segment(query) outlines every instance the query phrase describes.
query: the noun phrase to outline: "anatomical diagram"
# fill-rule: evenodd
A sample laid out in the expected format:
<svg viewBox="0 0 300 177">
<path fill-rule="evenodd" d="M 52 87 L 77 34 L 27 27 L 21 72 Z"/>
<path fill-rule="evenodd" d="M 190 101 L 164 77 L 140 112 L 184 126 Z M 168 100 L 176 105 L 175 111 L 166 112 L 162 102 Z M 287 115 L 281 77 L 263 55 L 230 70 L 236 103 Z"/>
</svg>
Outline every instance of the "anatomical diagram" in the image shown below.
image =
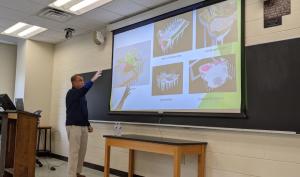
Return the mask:
<svg viewBox="0 0 300 177">
<path fill-rule="evenodd" d="M 207 82 L 207 87 L 211 89 L 214 89 L 219 87 L 223 85 L 229 79 L 231 79 L 231 77 L 229 74 L 228 69 L 229 71 L 229 66 L 228 62 L 224 59 L 223 58 L 220 60 L 216 60 L 211 63 L 208 63 L 200 67 L 199 70 L 200 77 L 205 81 Z"/>
<path fill-rule="evenodd" d="M 160 21 L 159 21 L 154 24 L 153 43 L 153 54 L 154 58 L 157 57 L 169 55 L 182 52 L 189 51 L 193 49 L 193 19 L 192 12 L 188 12 L 177 16 Z"/>
<path fill-rule="evenodd" d="M 152 76 L 152 95 L 164 95 L 181 94 L 183 91 L 183 63 L 173 63 L 175 64 L 170 64 L 158 66 L 153 67 Z"/>
<path fill-rule="evenodd" d="M 163 72 L 159 74 L 156 79 L 157 83 L 157 87 L 162 91 L 170 90 L 171 89 L 178 86 L 179 84 L 179 74 L 173 73 L 171 73 Z"/>
<path fill-rule="evenodd" d="M 201 60 L 190 61 L 190 91 L 193 90 L 192 93 L 196 90 L 198 91 L 195 92 L 202 92 L 225 91 L 234 91 L 235 89 L 235 69 L 234 60 L 228 56 L 224 57 L 217 57 Z"/>
<path fill-rule="evenodd" d="M 163 53 L 166 54 L 172 47 L 178 43 L 175 42 L 178 42 L 183 36 L 183 34 L 186 29 L 190 24 L 190 22 L 182 18 L 175 18 L 163 29 L 158 31 L 157 37 L 159 42 L 159 45 Z"/>
<path fill-rule="evenodd" d="M 200 24 L 197 27 L 202 29 L 197 29 L 200 33 L 197 40 L 201 39 L 200 46 L 205 47 L 217 45 L 221 45 L 227 42 L 233 42 L 237 39 L 238 33 L 234 30 L 238 27 L 236 26 L 237 16 L 237 4 L 236 0 L 227 0 L 227 1 L 204 8 L 198 10 L 198 20 Z"/>
<path fill-rule="evenodd" d="M 139 43 L 127 46 L 117 49 L 114 56 L 113 73 L 113 87 L 124 87 L 137 86 L 149 84 L 150 76 L 150 67 L 149 69 L 150 61 L 150 57 L 151 53 L 150 50 L 151 44 L 150 40 L 145 42 Z"/>
<path fill-rule="evenodd" d="M 119 70 L 116 72 L 120 72 L 122 74 L 122 78 L 123 82 L 120 83 L 119 87 L 133 85 L 136 80 L 138 79 L 139 73 L 141 73 L 143 68 L 143 64 L 142 60 L 139 59 L 139 57 L 137 53 L 133 51 L 128 51 L 130 52 L 126 53 L 125 57 L 119 60 L 116 68 Z"/>
<path fill-rule="evenodd" d="M 138 80 L 139 76 L 143 71 L 143 60 L 140 59 L 138 53 L 134 50 L 130 51 L 128 51 L 125 56 L 119 59 L 115 67 L 114 68 L 114 73 L 119 76 L 117 77 L 116 77 L 114 86 L 117 87 L 125 87 L 129 86 L 134 85 L 137 80 Z"/>
</svg>

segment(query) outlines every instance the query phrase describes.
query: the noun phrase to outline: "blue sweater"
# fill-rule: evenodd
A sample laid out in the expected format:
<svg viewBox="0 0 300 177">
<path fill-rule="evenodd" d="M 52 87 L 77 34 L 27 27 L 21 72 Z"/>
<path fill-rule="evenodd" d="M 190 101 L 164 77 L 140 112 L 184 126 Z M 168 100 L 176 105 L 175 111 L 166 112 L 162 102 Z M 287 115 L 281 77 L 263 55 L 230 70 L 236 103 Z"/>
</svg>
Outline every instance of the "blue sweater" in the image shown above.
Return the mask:
<svg viewBox="0 0 300 177">
<path fill-rule="evenodd" d="M 82 88 L 78 89 L 73 88 L 69 90 L 66 96 L 66 114 L 67 116 L 66 121 L 66 125 L 69 126 L 73 125 L 78 126 L 90 126 L 90 124 L 88 120 L 88 110 L 87 105 L 86 94 L 93 85 L 93 81 L 90 81 L 86 83 L 85 84 Z"/>
</svg>

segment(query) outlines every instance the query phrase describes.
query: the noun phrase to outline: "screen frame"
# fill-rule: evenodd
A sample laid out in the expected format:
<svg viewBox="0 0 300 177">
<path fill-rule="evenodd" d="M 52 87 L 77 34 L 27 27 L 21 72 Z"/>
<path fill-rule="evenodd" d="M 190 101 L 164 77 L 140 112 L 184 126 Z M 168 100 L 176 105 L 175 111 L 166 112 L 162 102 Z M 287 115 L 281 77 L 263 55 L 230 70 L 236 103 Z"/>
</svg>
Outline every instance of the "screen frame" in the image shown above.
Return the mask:
<svg viewBox="0 0 300 177">
<path fill-rule="evenodd" d="M 177 116 L 207 118 L 207 117 L 214 118 L 237 118 L 242 119 L 247 118 L 247 108 L 246 81 L 246 77 L 245 54 L 245 0 L 241 0 L 241 29 L 240 33 L 241 37 L 241 105 L 239 113 L 226 113 L 204 112 L 175 112 L 177 111 L 169 112 L 161 112 L 156 110 L 154 111 L 112 111 L 110 103 L 109 102 L 109 107 L 108 114 L 113 115 L 133 115 L 156 116 Z M 123 27 L 112 31 L 113 35 L 112 36 L 112 60 L 111 64 L 112 74 L 113 79 L 113 74 L 114 42 L 114 36 L 121 33 L 131 30 L 153 23 L 169 18 L 195 10 L 226 1 L 227 0 L 205 0 L 200 2 L 168 12 L 145 20 Z M 110 86 L 112 90 L 112 83 Z"/>
</svg>

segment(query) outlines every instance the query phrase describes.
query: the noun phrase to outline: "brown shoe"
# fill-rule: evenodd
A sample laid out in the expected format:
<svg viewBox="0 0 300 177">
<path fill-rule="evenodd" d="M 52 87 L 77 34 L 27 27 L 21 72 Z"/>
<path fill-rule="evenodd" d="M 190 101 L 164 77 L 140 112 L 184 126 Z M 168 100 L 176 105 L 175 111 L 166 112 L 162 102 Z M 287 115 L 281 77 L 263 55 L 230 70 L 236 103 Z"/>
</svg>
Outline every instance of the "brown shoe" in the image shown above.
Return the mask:
<svg viewBox="0 0 300 177">
<path fill-rule="evenodd" d="M 87 177 L 83 175 L 82 175 L 77 173 L 77 177 Z"/>
</svg>

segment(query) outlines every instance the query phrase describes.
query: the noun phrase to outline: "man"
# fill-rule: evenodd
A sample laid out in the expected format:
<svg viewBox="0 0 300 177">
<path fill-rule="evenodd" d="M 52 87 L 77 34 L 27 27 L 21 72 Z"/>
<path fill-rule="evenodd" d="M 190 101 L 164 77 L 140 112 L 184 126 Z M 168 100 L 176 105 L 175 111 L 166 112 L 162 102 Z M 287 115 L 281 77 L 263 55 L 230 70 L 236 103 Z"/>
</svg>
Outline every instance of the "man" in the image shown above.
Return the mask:
<svg viewBox="0 0 300 177">
<path fill-rule="evenodd" d="M 77 74 L 71 77 L 72 87 L 68 92 L 66 96 L 66 112 L 67 116 L 66 121 L 66 127 L 68 136 L 69 144 L 69 148 L 68 171 L 68 177 L 86 177 L 82 174 L 81 176 L 83 164 L 86 153 L 88 137 L 88 132 L 93 132 L 93 129 L 90 124 L 88 120 L 88 110 L 87 105 L 86 94 L 92 86 L 95 81 L 101 76 L 101 71 L 98 71 L 92 78 L 91 80 L 85 83 L 83 77 Z"/>
</svg>

